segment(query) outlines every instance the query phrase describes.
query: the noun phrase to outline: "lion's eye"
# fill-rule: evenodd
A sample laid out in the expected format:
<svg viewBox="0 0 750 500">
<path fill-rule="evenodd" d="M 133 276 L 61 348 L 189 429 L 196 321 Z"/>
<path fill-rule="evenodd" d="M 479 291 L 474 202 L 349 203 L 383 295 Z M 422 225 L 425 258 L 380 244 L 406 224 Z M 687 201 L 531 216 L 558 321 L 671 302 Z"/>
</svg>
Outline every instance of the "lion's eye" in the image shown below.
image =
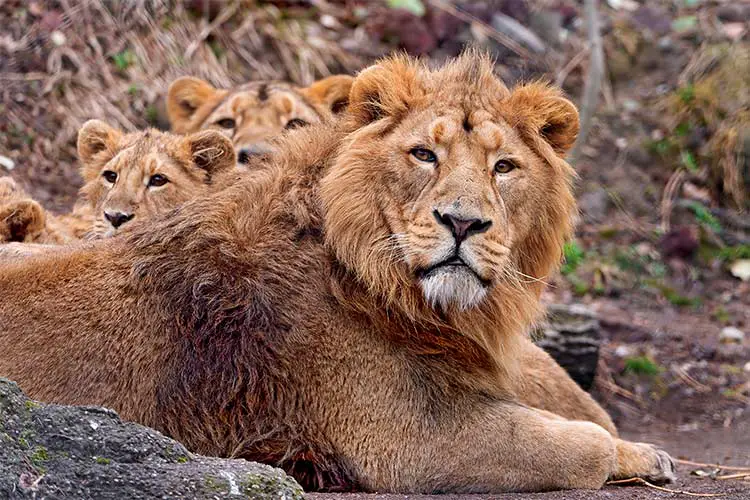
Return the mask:
<svg viewBox="0 0 750 500">
<path fill-rule="evenodd" d="M 168 178 L 160 174 L 156 174 L 152 176 L 151 176 L 149 180 L 148 186 L 151 187 L 157 187 L 162 186 L 169 182 Z"/>
<path fill-rule="evenodd" d="M 216 122 L 216 124 L 223 128 L 227 129 L 231 129 L 235 128 L 236 124 L 235 120 L 230 118 L 226 118 Z"/>
<path fill-rule="evenodd" d="M 308 124 L 306 121 L 298 118 L 294 118 L 287 122 L 287 123 L 285 127 L 287 129 L 293 129 L 297 128 L 302 127 Z"/>
<path fill-rule="evenodd" d="M 428 149 L 424 148 L 414 148 L 409 152 L 413 157 L 422 162 L 430 163 L 434 163 L 437 161 L 437 157 L 435 153 Z"/>
<path fill-rule="evenodd" d="M 102 175 L 108 183 L 114 184 L 116 182 L 118 175 L 117 173 L 113 171 L 107 170 L 102 173 Z"/>
<path fill-rule="evenodd" d="M 494 167 L 495 172 L 499 174 L 507 174 L 518 167 L 512 162 L 508 160 L 502 159 L 497 161 Z"/>
</svg>

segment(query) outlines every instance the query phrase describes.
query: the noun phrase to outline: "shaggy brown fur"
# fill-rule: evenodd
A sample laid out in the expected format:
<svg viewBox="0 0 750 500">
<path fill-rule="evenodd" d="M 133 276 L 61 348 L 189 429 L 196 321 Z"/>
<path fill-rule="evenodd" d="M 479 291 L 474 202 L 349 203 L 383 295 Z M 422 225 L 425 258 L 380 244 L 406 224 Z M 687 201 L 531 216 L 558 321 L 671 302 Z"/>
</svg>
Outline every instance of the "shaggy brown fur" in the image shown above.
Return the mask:
<svg viewBox="0 0 750 500">
<path fill-rule="evenodd" d="M 336 75 L 321 80 L 306 88 L 301 88 L 288 83 L 272 81 L 261 81 L 251 82 L 232 89 L 216 89 L 207 82 L 193 77 L 183 77 L 170 84 L 167 100 L 167 108 L 173 131 L 183 133 L 209 129 L 220 131 L 232 140 L 237 151 L 240 164 L 247 164 L 252 156 L 269 152 L 271 139 L 288 129 L 326 121 L 345 108 L 353 78 L 346 75 Z"/>
<path fill-rule="evenodd" d="M 662 482 L 674 476 L 670 457 L 648 445 L 622 441 L 588 419 L 612 423 L 524 334 L 539 311 L 540 279 L 556 269 L 574 210 L 570 168 L 561 157 L 577 134 L 576 109 L 554 89 L 535 83 L 510 91 L 494 77 L 487 58 L 470 53 L 434 71 L 402 56 L 388 59 L 358 75 L 350 93 L 350 107 L 340 122 L 298 130 L 282 140 L 280 152 L 235 185 L 160 219 L 159 230 L 143 229 L 81 249 L 0 268 L 0 374 L 15 379 L 33 398 L 114 407 L 123 417 L 160 429 L 198 452 L 258 460 L 283 466 L 309 488 L 420 492 L 487 492 L 599 487 L 608 479 L 638 476 Z"/>
</svg>

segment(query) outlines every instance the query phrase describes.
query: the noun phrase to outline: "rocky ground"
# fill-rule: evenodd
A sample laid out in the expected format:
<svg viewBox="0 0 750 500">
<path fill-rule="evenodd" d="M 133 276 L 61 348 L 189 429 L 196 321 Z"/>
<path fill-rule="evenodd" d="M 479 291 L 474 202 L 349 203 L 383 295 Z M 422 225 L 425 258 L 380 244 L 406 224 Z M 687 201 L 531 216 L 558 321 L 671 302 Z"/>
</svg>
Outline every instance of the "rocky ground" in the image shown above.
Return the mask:
<svg viewBox="0 0 750 500">
<path fill-rule="evenodd" d="M 604 66 L 596 112 L 573 164 L 580 176 L 577 188 L 582 214 L 576 239 L 568 245 L 562 275 L 546 278 L 550 285 L 545 302 L 582 303 L 600 316 L 604 339 L 594 393 L 630 438 L 659 440 L 672 454 L 693 460 L 749 465 L 750 385 L 750 200 L 750 48 L 749 33 L 750 4 L 720 0 L 608 0 L 599 2 Z M 509 83 L 542 76 L 560 84 L 581 107 L 591 104 L 581 98 L 593 61 L 582 3 L 572 0 L 447 2 L 434 0 L 229 2 L 196 0 L 167 5 L 157 1 L 125 2 L 116 10 L 99 0 L 75 2 L 5 0 L 0 6 L 0 129 L 0 174 L 18 178 L 46 207 L 60 211 L 70 208 L 80 185 L 74 148 L 77 127 L 90 117 L 103 118 L 127 130 L 148 125 L 164 126 L 163 95 L 170 80 L 189 73 L 225 86 L 256 78 L 281 78 L 303 83 L 333 72 L 353 72 L 396 47 L 438 61 L 458 53 L 466 42 L 481 46 L 498 58 L 497 72 Z M 748 487 L 742 478 L 719 481 L 688 475 L 692 467 L 683 465 L 681 487 L 702 491 Z M 667 495 L 643 488 L 609 489 L 599 495 L 623 498 Z"/>
<path fill-rule="evenodd" d="M 239 496 L 285 500 L 302 499 L 302 488 L 281 470 L 247 461 L 211 458 L 191 454 L 180 444 L 152 430 L 136 424 L 121 421 L 115 412 L 103 408 L 48 405 L 29 400 L 14 383 L 0 377 L 0 498 L 66 498 L 89 499 L 201 498 L 210 499 Z"/>
</svg>

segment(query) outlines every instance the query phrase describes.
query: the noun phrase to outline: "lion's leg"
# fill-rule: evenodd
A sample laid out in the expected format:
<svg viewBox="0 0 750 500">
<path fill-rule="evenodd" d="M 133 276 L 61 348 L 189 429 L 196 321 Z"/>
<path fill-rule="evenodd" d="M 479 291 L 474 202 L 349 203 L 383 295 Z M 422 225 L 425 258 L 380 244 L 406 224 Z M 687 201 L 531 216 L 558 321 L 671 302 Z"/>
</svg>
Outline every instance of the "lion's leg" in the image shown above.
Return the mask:
<svg viewBox="0 0 750 500">
<path fill-rule="evenodd" d="M 594 422 L 609 431 L 613 436 L 617 437 L 617 429 L 606 411 L 587 393 L 576 384 L 563 368 L 558 365 L 555 360 L 540 348 L 529 341 L 524 341 L 524 347 L 519 364 L 520 376 L 516 382 L 515 389 L 519 401 L 535 408 L 546 410 L 571 420 L 580 420 Z"/>
<path fill-rule="evenodd" d="M 612 437 L 610 433 L 592 422 L 571 421 L 514 403 L 477 404 L 468 405 L 463 402 L 460 410 L 455 409 L 436 421 L 433 415 L 423 418 L 425 423 L 406 426 L 394 416 L 391 429 L 400 431 L 390 439 L 370 433 L 366 441 L 350 442 L 352 462 L 356 463 L 364 487 L 373 490 L 409 492 L 473 492 L 536 491 L 579 488 L 592 489 L 599 488 L 610 478 L 641 476 L 656 481 L 671 479 L 673 467 L 668 456 L 652 447 L 623 442 Z"/>
</svg>

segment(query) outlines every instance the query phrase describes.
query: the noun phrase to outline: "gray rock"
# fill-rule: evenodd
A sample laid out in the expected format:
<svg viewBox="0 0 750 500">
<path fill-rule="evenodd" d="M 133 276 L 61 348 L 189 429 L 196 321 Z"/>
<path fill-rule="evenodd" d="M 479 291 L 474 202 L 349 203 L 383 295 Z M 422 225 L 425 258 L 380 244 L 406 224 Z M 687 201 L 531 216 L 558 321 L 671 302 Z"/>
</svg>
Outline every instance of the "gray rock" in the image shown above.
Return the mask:
<svg viewBox="0 0 750 500">
<path fill-rule="evenodd" d="M 268 498 L 288 500 L 303 498 L 302 488 L 280 469 L 243 460 L 210 458 L 191 454 L 179 443 L 153 430 L 133 423 L 123 422 L 115 412 L 104 408 L 63 406 L 42 404 L 28 399 L 15 383 L 0 377 L 0 498 L 142 499 L 149 498 Z"/>
<path fill-rule="evenodd" d="M 554 358 L 584 390 L 589 390 L 592 386 L 595 378 L 599 355 L 599 350 L 601 339 L 601 329 L 597 314 L 582 304 L 550 304 L 547 308 L 547 317 L 532 333 L 532 337 L 538 345 Z"/>
</svg>

